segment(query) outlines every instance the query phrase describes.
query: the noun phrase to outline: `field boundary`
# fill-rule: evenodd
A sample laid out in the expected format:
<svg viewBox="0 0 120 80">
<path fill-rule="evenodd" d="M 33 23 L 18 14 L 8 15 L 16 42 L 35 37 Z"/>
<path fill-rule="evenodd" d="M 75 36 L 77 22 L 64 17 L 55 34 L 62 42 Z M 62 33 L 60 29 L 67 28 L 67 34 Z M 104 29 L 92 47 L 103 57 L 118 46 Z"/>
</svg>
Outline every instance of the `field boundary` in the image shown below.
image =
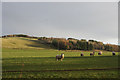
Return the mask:
<svg viewBox="0 0 120 80">
<path fill-rule="evenodd" d="M 62 70 L 30 70 L 18 71 L 17 70 L 15 71 L 16 70 L 10 71 L 2 71 L 3 73 L 8 72 L 46 72 L 55 71 L 53 72 L 62 71 L 79 71 L 92 70 L 120 70 L 120 68 L 105 68 L 101 69 L 74 69 Z"/>
</svg>

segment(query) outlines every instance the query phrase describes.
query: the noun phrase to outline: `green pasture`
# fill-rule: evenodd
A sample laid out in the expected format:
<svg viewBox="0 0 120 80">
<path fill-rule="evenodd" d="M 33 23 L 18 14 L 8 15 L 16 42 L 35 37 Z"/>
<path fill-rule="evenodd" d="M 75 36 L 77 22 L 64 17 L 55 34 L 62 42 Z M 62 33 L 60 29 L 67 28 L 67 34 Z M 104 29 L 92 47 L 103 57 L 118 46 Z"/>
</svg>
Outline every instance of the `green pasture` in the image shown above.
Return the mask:
<svg viewBox="0 0 120 80">
<path fill-rule="evenodd" d="M 21 57 L 19 58 L 24 57 L 55 57 L 56 55 L 60 55 L 62 53 L 66 54 L 65 55 L 65 57 L 80 57 L 80 54 L 83 53 L 84 53 L 84 57 L 90 56 L 90 53 L 93 51 L 64 51 L 66 50 L 62 51 L 61 50 L 59 51 L 60 50 L 50 49 L 13 49 L 9 48 L 11 49 L 5 48 L 2 49 L 3 53 L 3 56 L 1 57 L 6 58 L 16 58 Z M 100 56 L 98 57 L 103 56 L 112 56 L 112 52 L 103 51 L 102 55 L 98 55 L 98 52 L 96 52 L 94 56 Z M 118 55 L 117 51 L 116 54 L 117 55 Z"/>
<path fill-rule="evenodd" d="M 118 58 L 117 56 L 113 56 L 112 57 L 111 52 L 102 53 L 104 54 L 100 56 L 97 55 L 97 52 L 95 56 L 89 56 L 89 53 L 91 52 L 84 52 L 84 56 L 82 58 L 80 55 L 81 52 L 73 52 L 59 51 L 61 52 L 54 50 L 45 50 L 27 49 L 3 49 L 2 52 L 3 50 L 2 57 L 3 55 L 2 63 L 3 61 L 2 67 L 3 65 L 3 71 L 17 71 L 19 72 L 3 72 L 3 77 L 6 78 L 12 78 L 14 77 L 19 78 L 22 73 L 22 75 L 23 79 L 24 78 L 28 77 L 26 78 L 32 77 L 37 78 L 41 77 L 41 78 L 45 77 L 46 78 L 61 78 L 59 77 L 65 78 L 69 77 L 76 78 L 80 77 L 81 78 L 85 77 L 86 78 L 98 78 L 117 77 L 117 75 L 118 71 L 116 70 L 94 70 L 95 69 L 117 68 L 118 66 Z M 60 53 L 64 53 L 65 55 L 65 57 L 63 61 L 56 61 L 55 56 Z M 88 70 L 82 71 L 81 70 L 82 69 L 94 69 L 92 70 Z M 29 71 L 27 72 L 19 73 L 21 72 L 18 71 Z M 55 70 L 64 70 L 62 71 L 54 71 Z M 65 70 L 73 70 L 73 71 L 64 71 Z M 75 70 L 77 70 L 76 69 L 81 71 L 74 71 Z M 49 71 L 49 70 L 53 70 L 53 71 Z M 45 69 L 45 73 L 44 71 Z M 32 72 L 33 71 L 35 72 Z M 41 72 L 42 71 L 44 72 Z"/>
<path fill-rule="evenodd" d="M 2 77 L 5 78 L 117 78 L 118 76 L 118 69 L 117 71 L 118 65 L 118 53 L 115 54 L 117 54 L 116 56 L 112 56 L 112 52 L 105 51 L 104 50 L 102 55 L 98 55 L 98 52 L 95 53 L 95 56 L 90 56 L 90 52 L 93 52 L 91 51 L 60 51 L 53 49 L 46 45 L 43 46 L 45 47 L 39 46 L 41 47 L 35 46 L 29 47 L 31 46 L 25 45 L 28 44 L 35 45 L 37 40 L 31 40 L 24 38 L 17 38 L 18 41 L 19 39 L 22 43 L 19 47 L 19 42 L 15 42 L 16 38 L 11 39 L 13 38 L 9 38 L 5 40 L 3 40 L 3 42 L 8 41 L 7 43 L 3 43 L 2 54 L 2 65 L 3 69 Z M 63 61 L 56 61 L 55 56 L 62 53 L 66 54 L 65 55 L 65 59 L 64 57 Z M 14 44 L 17 44 L 17 47 L 11 43 L 13 40 Z M 84 56 L 80 56 L 80 53 L 84 53 Z M 9 40 L 11 44 L 6 44 L 9 42 Z M 44 45 L 42 44 L 36 44 L 39 45 Z M 6 46 L 9 45 L 9 48 Z M 12 40 L 10 41 L 9 39 L 10 39 Z M 26 47 L 21 47 L 24 46 Z M 104 70 L 105 69 L 107 70 Z"/>
</svg>

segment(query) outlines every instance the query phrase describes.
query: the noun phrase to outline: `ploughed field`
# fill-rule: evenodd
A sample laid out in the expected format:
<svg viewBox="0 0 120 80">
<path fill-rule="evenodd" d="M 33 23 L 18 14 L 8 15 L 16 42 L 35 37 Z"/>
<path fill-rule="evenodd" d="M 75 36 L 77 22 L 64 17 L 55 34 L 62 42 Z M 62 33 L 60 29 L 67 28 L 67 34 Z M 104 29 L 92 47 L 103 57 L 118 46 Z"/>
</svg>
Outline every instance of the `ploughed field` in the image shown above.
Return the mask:
<svg viewBox="0 0 120 80">
<path fill-rule="evenodd" d="M 90 56 L 90 52 L 92 52 L 93 51 L 60 51 L 53 49 L 52 49 L 48 46 L 46 46 L 42 44 L 37 44 L 38 43 L 37 40 L 32 40 L 25 38 L 5 38 L 7 39 L 3 39 L 2 58 L 2 77 L 5 78 L 117 78 L 118 76 L 118 69 L 117 71 L 118 65 L 118 53 L 116 53 L 116 56 L 112 56 L 112 52 L 103 51 L 103 53 L 102 55 L 98 55 L 98 52 L 95 53 L 95 56 Z M 56 57 L 57 54 L 62 54 L 60 53 L 64 53 L 65 57 L 63 60 L 64 61 L 56 61 L 55 57 Z M 83 52 L 84 54 L 84 56 L 80 56 L 80 53 Z M 35 46 L 36 43 L 37 46 Z M 18 42 L 15 41 L 17 40 Z M 6 44 L 5 42 L 6 40 Z M 7 44 L 8 43 L 10 44 Z"/>
</svg>

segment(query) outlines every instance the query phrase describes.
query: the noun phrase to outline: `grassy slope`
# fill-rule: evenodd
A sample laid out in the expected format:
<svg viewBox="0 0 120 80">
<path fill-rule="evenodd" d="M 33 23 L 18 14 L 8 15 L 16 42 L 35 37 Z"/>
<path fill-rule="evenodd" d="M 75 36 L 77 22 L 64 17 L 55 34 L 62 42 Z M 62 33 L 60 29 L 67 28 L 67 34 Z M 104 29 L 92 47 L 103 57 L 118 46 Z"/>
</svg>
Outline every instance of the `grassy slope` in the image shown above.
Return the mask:
<svg viewBox="0 0 120 80">
<path fill-rule="evenodd" d="M 42 44 L 38 44 L 37 40 L 32 40 L 28 38 L 9 38 L 1 40 L 3 41 L 3 49 L 2 53 L 3 61 L 3 71 L 18 71 L 22 70 L 23 71 L 28 70 L 28 71 L 32 70 L 36 71 L 41 70 L 55 70 L 80 69 L 84 69 L 109 68 L 117 68 L 118 65 L 117 60 L 118 62 L 118 58 L 117 56 L 113 56 L 112 57 L 111 52 L 108 52 L 104 51 L 102 56 L 98 56 L 97 53 L 94 57 L 90 57 L 89 55 L 90 51 L 59 51 L 52 49 L 48 46 Z M 23 72 L 22 75 L 23 73 L 22 77 L 38 77 L 36 78 L 43 77 L 49 78 L 56 77 L 69 78 L 71 77 L 76 78 L 80 77 L 81 78 L 89 78 L 91 77 L 96 78 L 100 78 L 117 77 L 118 72 L 115 70 L 111 70 L 105 71 L 103 70 L 99 71 L 95 70 L 91 70 L 89 71 L 72 71 L 54 72 Z M 21 73 L 19 72 L 4 72 L 3 75 L 4 78 L 13 78 L 17 77 L 17 78 L 21 77 Z M 55 58 L 56 55 L 62 53 L 62 52 L 65 53 L 65 58 L 62 62 L 60 61 L 56 61 Z M 80 57 L 80 53 L 83 52 L 85 56 L 84 57 Z M 25 64 L 24 65 L 24 66 L 21 65 Z M 33 46 L 28 46 L 31 45 Z"/>
<path fill-rule="evenodd" d="M 22 38 L 18 37 L 10 37 L 6 38 L 2 38 L 2 47 L 4 48 L 8 48 L 21 49 L 33 49 L 31 48 L 36 49 L 50 49 L 50 46 L 42 44 L 36 39 L 28 38 L 24 38 L 20 37 Z"/>
</svg>

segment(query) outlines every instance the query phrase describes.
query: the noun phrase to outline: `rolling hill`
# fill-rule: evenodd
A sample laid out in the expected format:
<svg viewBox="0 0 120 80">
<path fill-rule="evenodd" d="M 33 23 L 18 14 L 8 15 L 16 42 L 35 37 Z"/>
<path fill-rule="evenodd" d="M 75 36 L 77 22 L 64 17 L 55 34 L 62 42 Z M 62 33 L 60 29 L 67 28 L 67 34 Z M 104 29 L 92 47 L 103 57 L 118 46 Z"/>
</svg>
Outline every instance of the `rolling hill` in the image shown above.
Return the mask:
<svg viewBox="0 0 120 80">
<path fill-rule="evenodd" d="M 1 48 L 7 48 L 22 49 L 32 49 L 30 48 L 37 49 L 50 49 L 65 50 L 82 50 L 86 51 L 97 50 L 112 51 L 118 52 L 119 50 L 119 48 L 120 46 L 111 44 L 105 44 L 102 42 L 94 40 L 87 40 L 83 39 L 79 40 L 79 39 L 70 38 L 66 39 L 67 38 L 62 38 L 46 37 L 38 37 L 32 36 L 21 34 L 16 34 L 12 35 L 6 35 L 1 37 L 2 41 L 2 45 L 3 47 Z"/>
<path fill-rule="evenodd" d="M 2 48 L 8 48 L 21 49 L 32 49 L 30 48 L 37 49 L 52 49 L 50 45 L 46 45 L 41 43 L 41 42 L 36 39 L 31 38 L 17 37 L 9 37 L 5 38 L 2 38 Z"/>
<path fill-rule="evenodd" d="M 49 42 L 47 43 L 43 42 L 47 40 L 48 39 L 42 40 L 38 40 L 37 38 L 33 38 L 29 37 L 30 38 L 24 37 L 6 37 L 4 38 L 0 38 L 1 39 L 2 39 L 2 78 L 44 78 L 117 78 L 118 72 L 118 55 L 117 51 L 115 56 L 112 55 L 112 52 L 103 50 L 103 51 L 102 55 L 98 55 L 98 51 L 95 52 L 97 53 L 93 56 L 90 56 L 90 53 L 94 51 L 75 50 L 59 50 L 52 48 L 54 47 L 49 44 Z M 56 55 L 61 55 L 59 54 L 64 53 L 65 55 L 65 57 L 63 61 L 56 61 Z M 80 56 L 81 53 L 84 53 L 84 56 Z M 50 40 L 49 38 L 48 41 Z"/>
</svg>

